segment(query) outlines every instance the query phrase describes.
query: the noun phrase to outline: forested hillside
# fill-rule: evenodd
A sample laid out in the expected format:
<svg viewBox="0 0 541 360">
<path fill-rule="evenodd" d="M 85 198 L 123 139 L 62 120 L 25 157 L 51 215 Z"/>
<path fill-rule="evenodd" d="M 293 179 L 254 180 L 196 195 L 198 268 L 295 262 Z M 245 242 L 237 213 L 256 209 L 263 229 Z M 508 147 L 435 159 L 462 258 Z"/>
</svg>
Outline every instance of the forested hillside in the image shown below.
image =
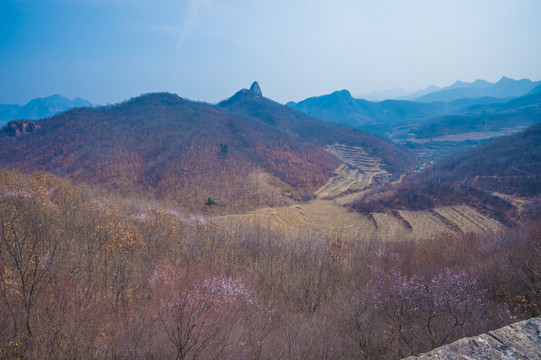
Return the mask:
<svg viewBox="0 0 541 360">
<path fill-rule="evenodd" d="M 354 208 L 364 213 L 386 209 L 399 209 L 403 208 L 419 210 L 429 209 L 438 206 L 466 203 L 470 204 L 502 222 L 507 223 L 519 215 L 519 209 L 508 200 L 494 194 L 501 193 L 513 196 L 535 199 L 541 194 L 541 122 L 517 134 L 500 138 L 479 146 L 467 152 L 440 161 L 419 173 L 408 176 L 398 186 L 375 190 L 355 204 Z M 533 200 L 532 209 L 525 209 L 524 215 L 534 217 L 539 214 L 538 200 Z"/>
<path fill-rule="evenodd" d="M 260 96 L 256 98 L 248 92 L 249 97 L 228 107 L 190 101 L 168 93 L 149 94 L 112 106 L 94 109 L 75 109 L 42 121 L 13 121 L 0 130 L 0 165 L 29 172 L 44 170 L 82 182 L 98 185 L 127 194 L 134 193 L 161 199 L 171 199 L 189 208 L 210 209 L 205 204 L 209 198 L 220 206 L 212 209 L 227 210 L 252 208 L 262 205 L 277 205 L 309 195 L 326 182 L 331 174 L 342 162 L 322 147 L 336 142 L 359 146 L 382 160 L 382 166 L 395 176 L 414 165 L 414 157 L 408 152 L 389 142 L 346 127 L 328 124 L 301 114 Z"/>
<path fill-rule="evenodd" d="M 226 225 L 158 204 L 118 198 L 107 192 L 72 185 L 69 181 L 44 173 L 29 175 L 0 169 L 0 356 L 7 359 L 78 358 L 157 358 L 206 359 L 345 358 L 394 359 L 426 351 L 465 336 L 471 336 L 539 313 L 541 257 L 540 245 L 541 225 L 537 222 L 499 234 L 454 236 L 446 234 L 415 242 L 392 239 L 377 242 L 348 236 L 326 237 L 307 231 L 292 239 L 268 227 L 266 223 Z"/>
</svg>

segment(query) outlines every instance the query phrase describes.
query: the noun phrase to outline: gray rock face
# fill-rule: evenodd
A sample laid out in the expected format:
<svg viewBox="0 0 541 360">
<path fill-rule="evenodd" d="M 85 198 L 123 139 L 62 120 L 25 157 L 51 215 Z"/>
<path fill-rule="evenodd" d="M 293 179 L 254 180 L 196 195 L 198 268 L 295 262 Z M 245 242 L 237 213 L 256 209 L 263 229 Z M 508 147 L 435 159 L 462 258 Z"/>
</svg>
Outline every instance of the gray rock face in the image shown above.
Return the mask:
<svg viewBox="0 0 541 360">
<path fill-rule="evenodd" d="M 443 346 L 432 351 L 418 356 L 407 357 L 408 360 L 419 359 L 454 359 L 458 360 L 485 359 L 507 360 L 516 359 L 541 359 L 541 317 L 531 319 L 519 322 L 510 325 L 481 335 L 469 338 L 464 338 L 448 345 Z"/>
<path fill-rule="evenodd" d="M 261 88 L 260 87 L 257 81 L 255 81 L 251 86 L 250 88 L 250 92 L 254 93 L 252 94 L 258 96 L 262 96 Z"/>
</svg>

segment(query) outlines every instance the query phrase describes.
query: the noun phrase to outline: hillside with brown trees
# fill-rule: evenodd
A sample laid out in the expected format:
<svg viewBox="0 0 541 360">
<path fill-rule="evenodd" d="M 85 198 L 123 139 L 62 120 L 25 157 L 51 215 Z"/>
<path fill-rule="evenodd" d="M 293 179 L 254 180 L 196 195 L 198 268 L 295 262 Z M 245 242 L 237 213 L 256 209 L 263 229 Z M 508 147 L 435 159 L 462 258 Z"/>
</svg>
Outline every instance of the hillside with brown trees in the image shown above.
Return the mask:
<svg viewBox="0 0 541 360">
<path fill-rule="evenodd" d="M 12 121 L 0 130 L 0 166 L 29 172 L 45 171 L 70 178 L 77 182 L 97 185 L 127 194 L 138 194 L 160 199 L 169 199 L 189 208 L 210 209 L 204 203 L 217 203 L 219 209 L 243 209 L 266 205 L 279 205 L 308 196 L 327 181 L 329 176 L 342 162 L 323 148 L 326 144 L 341 143 L 362 147 L 369 153 L 378 157 L 388 172 L 395 176 L 414 165 L 414 157 L 396 145 L 345 126 L 333 125 L 311 118 L 265 98 L 251 90 L 243 90 L 241 99 L 232 98 L 218 106 L 190 101 L 168 93 L 149 94 L 109 107 L 75 109 L 41 121 Z"/>
<path fill-rule="evenodd" d="M 72 184 L 67 180 L 45 173 L 30 175 L 0 169 L 0 357 L 6 359 L 81 358 L 104 359 L 232 359 L 319 359 L 394 359 L 423 352 L 465 336 L 470 336 L 540 314 L 541 224 L 534 222 L 499 233 L 457 235 L 441 234 L 430 239 L 413 242 L 395 238 L 380 242 L 348 235 L 326 237 L 308 230 L 295 237 L 289 237 L 262 224 L 221 224 L 155 203 L 119 198 L 110 193 Z"/>
<path fill-rule="evenodd" d="M 504 223 L 510 224 L 520 215 L 534 218 L 539 216 L 539 198 L 541 191 L 541 123 L 538 123 L 517 134 L 500 138 L 484 144 L 464 153 L 444 159 L 419 173 L 407 176 L 395 187 L 388 185 L 373 190 L 354 204 L 353 208 L 363 213 L 393 209 L 427 210 L 439 206 L 459 204 L 468 204 L 479 210 Z M 520 210 L 509 199 L 513 197 L 526 198 L 530 200 L 529 205 Z M 497 195 L 506 194 L 508 198 Z"/>
<path fill-rule="evenodd" d="M 541 314 L 541 224 L 535 212 L 535 198 L 539 198 L 540 126 L 479 147 L 473 151 L 441 162 L 417 174 L 399 176 L 412 170 L 415 158 L 400 147 L 348 127 L 324 123 L 264 98 L 257 84 L 216 105 L 193 102 L 168 93 L 148 94 L 117 105 L 93 109 L 75 109 L 42 121 L 12 121 L 0 130 L 0 359 L 74 358 L 103 359 L 394 359 L 423 353 L 441 345 Z M 457 206 L 416 215 L 405 211 L 465 203 L 491 216 L 484 218 L 464 205 L 462 213 L 481 226 L 484 219 L 496 225 L 474 232 L 451 222 Z M 438 231 L 417 231 L 416 224 L 427 224 L 430 216 Z M 367 214 L 364 218 L 343 205 L 360 198 L 352 207 Z"/>
<path fill-rule="evenodd" d="M 244 89 L 238 92 L 232 97 L 219 103 L 218 106 L 233 112 L 241 116 L 248 116 L 262 121 L 273 128 L 286 132 L 290 136 L 300 136 L 304 139 L 319 146 L 323 146 L 336 143 L 353 146 L 359 146 L 365 149 L 368 154 L 383 159 L 385 170 L 396 176 L 410 170 L 414 159 L 410 152 L 403 148 L 395 145 L 384 138 L 368 134 L 363 131 L 342 124 L 338 124 L 321 121 L 285 106 L 279 104 L 262 96 L 260 91 L 253 91 L 254 87 L 259 87 L 256 81 L 250 90 Z"/>
</svg>

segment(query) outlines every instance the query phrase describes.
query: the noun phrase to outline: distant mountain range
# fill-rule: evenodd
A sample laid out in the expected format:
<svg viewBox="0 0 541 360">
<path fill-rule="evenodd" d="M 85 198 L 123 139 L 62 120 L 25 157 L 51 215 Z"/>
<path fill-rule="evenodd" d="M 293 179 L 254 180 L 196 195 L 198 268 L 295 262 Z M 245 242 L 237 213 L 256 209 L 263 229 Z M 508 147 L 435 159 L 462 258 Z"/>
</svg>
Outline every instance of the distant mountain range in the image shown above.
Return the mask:
<svg viewBox="0 0 541 360">
<path fill-rule="evenodd" d="M 507 77 L 502 77 L 498 82 L 494 83 L 484 80 L 478 79 L 470 83 L 459 80 L 447 87 L 442 88 L 434 85 L 431 85 L 425 89 L 408 92 L 400 88 L 375 92 L 369 95 L 360 97 L 370 101 L 380 101 L 389 99 L 400 100 L 411 100 L 423 102 L 429 102 L 440 101 L 449 102 L 457 99 L 486 97 L 503 98 L 517 97 L 527 94 L 533 87 L 541 85 L 541 81 L 532 81 L 528 79 L 515 80 Z"/>
<path fill-rule="evenodd" d="M 426 103 L 402 100 L 375 102 L 353 98 L 347 89 L 284 106 L 264 96 L 256 81 L 249 89 L 243 89 L 215 105 L 193 101 L 168 93 L 146 94 L 115 105 L 96 108 L 78 107 L 38 121 L 29 119 L 13 120 L 0 128 L 0 166 L 27 172 L 44 171 L 126 194 L 172 201 L 185 209 L 204 212 L 237 212 L 269 206 L 279 206 L 312 199 L 324 185 L 345 180 L 354 172 L 364 175 L 364 167 L 377 167 L 384 178 L 378 178 L 369 185 L 380 184 L 374 191 L 353 204 L 353 208 L 362 213 L 408 210 L 428 210 L 441 206 L 467 204 L 502 222 L 518 218 L 519 211 L 510 200 L 494 193 L 535 198 L 540 196 L 539 177 L 541 126 L 537 124 L 520 133 L 481 145 L 461 154 L 457 153 L 492 138 L 519 131 L 541 120 L 541 86 L 530 81 L 526 95 L 509 99 L 490 97 Z M 490 89 L 497 85 L 478 81 L 471 84 L 454 83 L 454 89 Z M 524 91 L 524 82 L 500 80 Z M 390 181 L 404 175 L 402 181 L 393 186 Z M 452 157 L 441 160 L 443 156 L 455 153 Z M 395 142 L 386 139 L 388 134 Z"/>
<path fill-rule="evenodd" d="M 362 148 L 368 154 L 377 157 L 386 171 L 396 177 L 414 167 L 415 158 L 409 151 L 386 140 L 346 126 L 319 120 L 263 97 L 258 84 L 254 83 L 250 89 L 244 89 L 216 105 L 192 101 L 167 93 L 147 94 L 113 106 L 97 108 L 78 108 L 38 121 L 19 120 L 10 122 L 0 130 L 0 166 L 31 172 L 41 170 L 118 191 L 171 199 L 188 208 L 208 209 L 204 203 L 209 197 L 225 208 L 235 210 L 258 206 L 283 204 L 290 200 L 299 201 L 325 183 L 342 161 L 323 148 L 336 143 Z"/>
<path fill-rule="evenodd" d="M 368 95 L 360 96 L 358 97 L 363 99 L 376 102 L 386 100 L 413 100 L 421 96 L 434 92 L 442 90 L 442 88 L 434 85 L 431 85 L 424 89 L 409 91 L 399 88 L 385 90 L 374 92 Z"/>
<path fill-rule="evenodd" d="M 72 108 L 85 107 L 92 107 L 93 105 L 86 100 L 80 98 L 76 98 L 72 100 L 58 95 L 53 95 L 48 97 L 34 99 L 22 106 L 18 105 L 6 105 L 0 104 L 0 126 L 12 120 L 24 119 L 29 120 L 35 120 L 52 116 Z"/>
<path fill-rule="evenodd" d="M 480 80 L 470 83 L 457 82 L 448 89 L 424 96 L 439 97 L 445 95 L 469 92 L 469 94 L 503 96 L 521 93 L 526 94 L 519 97 L 494 97 L 486 96 L 475 98 L 461 98 L 450 101 L 421 102 L 408 100 L 388 100 L 376 102 L 353 98 L 347 90 L 337 91 L 331 94 L 307 99 L 297 103 L 289 102 L 288 106 L 312 116 L 331 122 L 346 124 L 372 133 L 386 135 L 412 148 L 423 158 L 430 161 L 477 144 L 490 138 L 505 135 L 521 129 L 541 120 L 541 84 L 527 80 L 516 81 L 508 78 L 504 78 L 495 84 Z"/>
<path fill-rule="evenodd" d="M 494 84 L 484 80 L 477 80 L 471 83 L 460 82 L 458 81 L 450 87 L 415 98 L 416 101 L 423 102 L 437 102 L 435 101 L 449 102 L 454 100 L 467 98 L 472 99 L 484 97 L 505 98 L 519 97 L 525 95 L 537 86 L 541 85 L 541 81 L 534 82 L 528 79 L 515 80 L 507 77 L 502 77 L 499 81 Z"/>
<path fill-rule="evenodd" d="M 285 105 L 314 117 L 328 121 L 346 124 L 368 131 L 379 133 L 383 133 L 387 131 L 398 122 L 405 120 L 409 120 L 428 117 L 435 114 L 444 112 L 448 106 L 444 104 L 427 104 L 410 101 L 398 100 L 387 100 L 380 102 L 371 102 L 366 100 L 353 98 L 348 90 L 342 90 L 331 93 L 332 94 L 309 98 L 297 103 L 291 102 Z"/>
<path fill-rule="evenodd" d="M 431 138 L 449 135 L 465 133 L 475 131 L 492 131 L 504 128 L 510 128 L 522 126 L 528 126 L 536 122 L 541 121 L 541 88 L 539 92 L 527 95 L 501 103 L 496 103 L 488 105 L 479 104 L 468 107 L 462 112 L 455 115 L 442 115 L 427 119 L 414 130 L 416 138 Z"/>
</svg>

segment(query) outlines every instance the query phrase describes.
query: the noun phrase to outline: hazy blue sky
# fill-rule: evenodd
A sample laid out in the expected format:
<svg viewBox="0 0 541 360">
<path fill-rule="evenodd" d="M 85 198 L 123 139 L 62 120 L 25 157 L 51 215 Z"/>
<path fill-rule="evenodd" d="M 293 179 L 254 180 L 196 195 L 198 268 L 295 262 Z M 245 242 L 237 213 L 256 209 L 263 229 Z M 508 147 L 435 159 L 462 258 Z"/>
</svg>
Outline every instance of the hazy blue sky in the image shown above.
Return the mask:
<svg viewBox="0 0 541 360">
<path fill-rule="evenodd" d="M 478 78 L 496 82 L 502 76 L 541 80 L 541 1 L 537 0 L 259 0 L 0 0 L 0 103 L 24 103 L 33 98 L 57 93 L 71 98 L 82 97 L 98 104 L 117 102 L 146 92 L 169 91 L 190 99 L 214 102 L 230 96 L 240 88 L 249 87 L 252 81 L 258 80 L 265 96 L 280 102 L 297 100 L 346 88 L 356 95 L 398 87 L 410 90 L 434 84 L 445 87 L 457 80 L 472 81 Z"/>
</svg>

